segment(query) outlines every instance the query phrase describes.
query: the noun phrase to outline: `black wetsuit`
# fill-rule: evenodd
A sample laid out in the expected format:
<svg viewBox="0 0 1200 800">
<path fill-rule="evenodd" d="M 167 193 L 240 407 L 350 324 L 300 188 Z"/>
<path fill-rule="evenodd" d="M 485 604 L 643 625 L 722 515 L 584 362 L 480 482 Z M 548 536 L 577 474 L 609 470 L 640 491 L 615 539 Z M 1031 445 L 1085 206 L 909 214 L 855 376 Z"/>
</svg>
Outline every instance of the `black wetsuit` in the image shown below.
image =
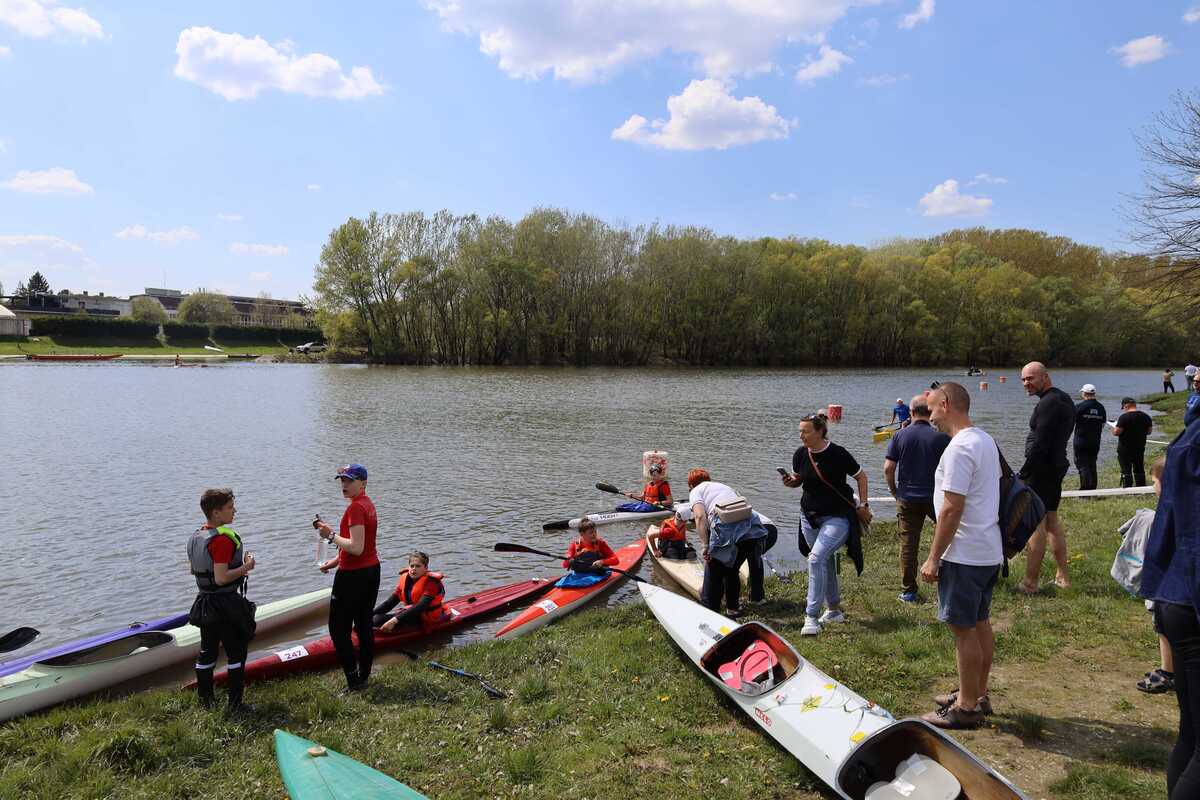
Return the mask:
<svg viewBox="0 0 1200 800">
<path fill-rule="evenodd" d="M 1071 436 L 1075 423 L 1075 405 L 1067 394 L 1056 387 L 1052 387 L 1039 394 L 1039 400 L 1031 416 L 1025 450 L 1025 461 L 1018 475 L 1029 484 L 1043 501 L 1048 511 L 1057 511 L 1061 495 L 1061 486 L 1069 465 L 1066 454 L 1066 445 Z"/>
<path fill-rule="evenodd" d="M 1107 418 L 1107 412 L 1102 404 L 1093 398 L 1082 401 L 1075 405 L 1075 422 L 1073 444 L 1075 466 L 1079 474 L 1080 490 L 1096 489 L 1098 481 L 1097 472 L 1097 461 L 1103 432 Z"/>
</svg>

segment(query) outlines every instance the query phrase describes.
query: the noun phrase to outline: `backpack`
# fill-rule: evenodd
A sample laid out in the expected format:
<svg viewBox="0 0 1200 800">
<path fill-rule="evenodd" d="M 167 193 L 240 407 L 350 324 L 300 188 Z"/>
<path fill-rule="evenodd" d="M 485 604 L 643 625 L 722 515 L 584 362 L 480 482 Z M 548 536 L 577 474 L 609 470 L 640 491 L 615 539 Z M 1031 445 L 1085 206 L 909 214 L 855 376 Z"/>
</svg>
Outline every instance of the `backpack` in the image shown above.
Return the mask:
<svg viewBox="0 0 1200 800">
<path fill-rule="evenodd" d="M 1013 558 L 1022 551 L 1046 515 L 1046 510 L 1043 502 L 1039 496 L 1011 470 L 1002 453 L 997 446 L 1001 470 L 999 485 L 999 524 L 1005 560 Z"/>
</svg>

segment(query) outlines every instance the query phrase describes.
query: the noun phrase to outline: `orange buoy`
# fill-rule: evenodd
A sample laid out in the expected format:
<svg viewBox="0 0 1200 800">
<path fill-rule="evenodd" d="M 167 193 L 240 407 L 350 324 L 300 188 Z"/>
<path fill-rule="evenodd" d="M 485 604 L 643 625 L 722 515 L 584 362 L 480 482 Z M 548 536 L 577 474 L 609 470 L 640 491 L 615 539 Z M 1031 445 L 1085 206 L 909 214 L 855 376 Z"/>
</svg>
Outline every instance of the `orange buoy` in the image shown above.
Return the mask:
<svg viewBox="0 0 1200 800">
<path fill-rule="evenodd" d="M 843 408 L 841 405 L 833 404 L 829 404 L 827 408 L 827 416 L 830 422 L 841 422 L 843 415 Z"/>
<path fill-rule="evenodd" d="M 988 381 L 980 381 L 979 387 L 981 391 L 987 391 L 989 387 Z"/>
</svg>

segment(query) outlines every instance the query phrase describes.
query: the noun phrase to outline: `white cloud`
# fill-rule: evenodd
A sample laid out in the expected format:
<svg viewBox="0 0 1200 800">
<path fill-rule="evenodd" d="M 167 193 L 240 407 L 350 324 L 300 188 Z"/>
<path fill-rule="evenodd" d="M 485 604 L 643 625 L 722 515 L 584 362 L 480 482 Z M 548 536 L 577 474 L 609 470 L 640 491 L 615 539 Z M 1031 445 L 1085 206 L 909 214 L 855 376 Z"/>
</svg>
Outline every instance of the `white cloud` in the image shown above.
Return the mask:
<svg viewBox="0 0 1200 800">
<path fill-rule="evenodd" d="M 0 184 L 0 186 L 16 191 L 35 194 L 50 194 L 81 195 L 94 193 L 93 187 L 79 180 L 73 170 L 60 167 L 55 167 L 42 171 L 18 171 L 15 177 Z"/>
<path fill-rule="evenodd" d="M 150 231 L 144 226 L 139 224 L 122 229 L 113 234 L 117 238 L 128 240 L 145 240 L 169 245 L 173 245 L 186 240 L 196 240 L 200 238 L 199 234 L 187 226 L 161 231 Z"/>
<path fill-rule="evenodd" d="M 1149 35 L 1128 42 L 1120 46 L 1110 48 L 1109 52 L 1119 55 L 1121 63 L 1124 67 L 1131 68 L 1162 59 L 1169 53 L 1170 47 L 1166 40 L 1157 35 Z"/>
<path fill-rule="evenodd" d="M 242 214 L 219 212 L 217 214 L 218 219 L 228 222 L 241 222 L 243 218 Z"/>
<path fill-rule="evenodd" d="M 795 76 L 797 80 L 803 83 L 810 83 L 821 78 L 832 76 L 840 70 L 843 64 L 853 63 L 853 59 L 844 53 L 826 45 L 821 45 L 818 57 L 814 58 L 810 56 L 806 64 L 798 70 Z"/>
<path fill-rule="evenodd" d="M 85 251 L 81 247 L 59 237 L 54 236 L 32 234 L 34 235 L 0 235 L 0 247 L 8 248 L 25 247 L 38 247 L 48 249 L 58 249 L 81 254 Z"/>
<path fill-rule="evenodd" d="M 958 180 L 947 179 L 921 198 L 918 203 L 923 215 L 929 217 L 956 216 L 985 216 L 990 210 L 993 201 L 989 198 L 960 194 Z"/>
<path fill-rule="evenodd" d="M 291 42 L 283 42 L 273 46 L 257 35 L 252 39 L 236 33 L 223 33 L 208 27 L 190 27 L 180 33 L 176 48 L 178 59 L 173 73 L 178 77 L 196 83 L 231 101 L 255 98 L 262 91 L 273 90 L 310 96 L 355 99 L 383 93 L 384 87 L 375 79 L 369 67 L 356 66 L 346 76 L 338 61 L 319 52 L 300 56 L 293 54 Z"/>
<path fill-rule="evenodd" d="M 1195 6 L 1186 11 L 1183 17 L 1183 21 L 1189 24 L 1200 22 L 1200 6 Z"/>
<path fill-rule="evenodd" d="M 231 244 L 229 248 L 230 252 L 237 254 L 246 254 L 278 257 L 287 255 L 290 249 L 285 245 L 280 245 L 249 243 L 236 242 Z"/>
<path fill-rule="evenodd" d="M 479 36 L 480 52 L 497 60 L 500 69 L 512 78 L 535 79 L 549 73 L 558 79 L 576 82 L 600 81 L 628 67 L 668 52 L 692 56 L 705 77 L 728 77 L 765 71 L 771 67 L 771 51 L 790 42 L 803 41 L 814 43 L 853 6 L 877 5 L 878 0 L 632 0 L 613 3 L 579 0 L 423 0 L 425 7 L 437 13 L 448 30 Z"/>
<path fill-rule="evenodd" d="M 922 23 L 926 22 L 933 17 L 935 10 L 935 0 L 920 0 L 919 4 L 917 9 L 901 18 L 897 25 L 902 29 L 911 29 Z"/>
<path fill-rule="evenodd" d="M 781 193 L 773 192 L 769 194 L 769 199 L 773 201 L 789 201 L 798 199 L 798 194 L 794 192 Z"/>
<path fill-rule="evenodd" d="M 321 190 L 321 185 L 315 183 L 311 183 L 306 185 L 306 191 L 313 191 L 313 192 Z"/>
<path fill-rule="evenodd" d="M 0 45 L 0 58 L 6 58 L 10 56 L 12 52 L 10 47 Z"/>
<path fill-rule="evenodd" d="M 259 272 L 253 272 L 249 273 L 249 280 L 256 282 L 263 282 L 268 281 L 272 278 L 272 273 L 268 271 L 263 271 Z"/>
<path fill-rule="evenodd" d="M 724 83 L 715 79 L 693 80 L 680 95 L 670 97 L 667 102 L 670 119 L 650 121 L 636 113 L 610 135 L 615 140 L 629 141 L 670 150 L 720 149 L 767 140 L 787 138 L 789 131 L 798 123 L 781 118 L 775 107 L 767 104 L 757 97 L 750 96 L 739 99 L 732 96 Z"/>
<path fill-rule="evenodd" d="M 893 74 L 885 73 L 858 79 L 857 84 L 860 86 L 875 88 L 886 86 L 911 79 L 911 75 L 907 73 L 901 74 Z"/>
<path fill-rule="evenodd" d="M 18 34 L 33 38 L 44 38 L 54 35 L 77 37 L 82 40 L 103 38 L 103 27 L 82 8 L 68 8 L 60 6 L 50 0 L 0 0 L 0 23 L 14 29 Z"/>
<path fill-rule="evenodd" d="M 1009 179 L 999 176 L 994 176 L 985 172 L 977 174 L 973 179 L 966 184 L 968 187 L 980 184 L 996 184 L 1001 185 L 1009 183 Z"/>
</svg>

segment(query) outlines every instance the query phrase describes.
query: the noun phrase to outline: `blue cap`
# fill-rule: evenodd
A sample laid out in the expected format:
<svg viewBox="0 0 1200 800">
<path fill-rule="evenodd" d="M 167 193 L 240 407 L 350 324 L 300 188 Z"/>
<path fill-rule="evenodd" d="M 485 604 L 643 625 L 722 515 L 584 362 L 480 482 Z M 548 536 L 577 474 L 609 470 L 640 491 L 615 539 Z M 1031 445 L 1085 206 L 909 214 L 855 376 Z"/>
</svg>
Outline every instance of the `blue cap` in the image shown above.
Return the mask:
<svg viewBox="0 0 1200 800">
<path fill-rule="evenodd" d="M 348 478 L 356 480 L 368 480 L 368 472 L 366 468 L 359 464 L 349 464 L 341 467 L 335 477 L 339 479 L 344 478 Z"/>
</svg>

